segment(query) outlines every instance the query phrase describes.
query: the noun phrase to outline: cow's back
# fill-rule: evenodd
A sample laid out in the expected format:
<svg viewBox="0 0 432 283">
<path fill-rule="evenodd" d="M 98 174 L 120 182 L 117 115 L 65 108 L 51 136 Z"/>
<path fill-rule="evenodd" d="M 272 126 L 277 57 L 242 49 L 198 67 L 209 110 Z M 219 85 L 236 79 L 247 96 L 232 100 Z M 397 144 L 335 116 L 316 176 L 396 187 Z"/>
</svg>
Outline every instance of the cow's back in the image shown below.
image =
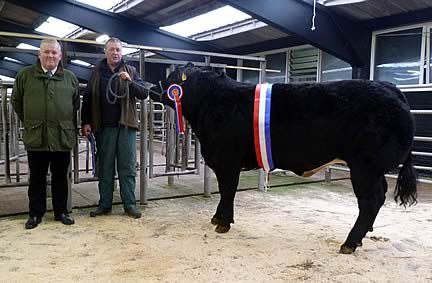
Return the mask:
<svg viewBox="0 0 432 283">
<path fill-rule="evenodd" d="M 411 145 L 414 128 L 412 117 L 402 93 L 393 85 L 380 82 L 356 80 L 345 81 L 317 84 L 291 85 L 287 84 L 275 84 L 273 88 L 271 112 L 271 131 L 273 158 L 276 167 L 291 170 L 299 174 L 305 171 L 315 168 L 336 158 L 343 159 L 347 162 L 360 156 L 366 160 L 375 158 L 380 155 L 387 145 L 396 150 L 400 150 L 401 154 L 394 153 L 396 159 Z M 400 160 L 393 160 L 388 163 L 396 163 Z"/>
</svg>

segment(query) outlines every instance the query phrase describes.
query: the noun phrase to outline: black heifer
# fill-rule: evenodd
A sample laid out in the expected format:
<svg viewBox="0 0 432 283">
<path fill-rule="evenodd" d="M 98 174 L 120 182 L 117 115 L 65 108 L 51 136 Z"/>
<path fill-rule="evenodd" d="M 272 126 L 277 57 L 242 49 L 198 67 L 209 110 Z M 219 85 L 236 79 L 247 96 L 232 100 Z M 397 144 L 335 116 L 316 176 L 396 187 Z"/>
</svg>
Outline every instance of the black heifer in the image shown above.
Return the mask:
<svg viewBox="0 0 432 283">
<path fill-rule="evenodd" d="M 395 190 L 395 200 L 404 206 L 416 203 L 416 174 L 412 164 L 410 150 L 412 145 L 415 125 L 406 98 L 394 85 L 385 82 L 356 80 L 311 84 L 274 84 L 272 88 L 271 117 L 271 138 L 274 164 L 276 168 L 291 170 L 298 175 L 327 163 L 337 158 L 345 161 L 350 168 L 351 180 L 355 194 L 358 200 L 359 215 L 345 242 L 340 249 L 340 253 L 352 253 L 360 245 L 367 232 L 371 231 L 378 212 L 385 200 L 387 185 L 384 174 L 402 164 Z M 258 168 L 254 146 L 253 115 L 255 85 L 240 83 L 227 77 L 224 73 L 198 68 L 190 64 L 182 68 L 178 68 L 170 74 L 167 80 L 161 83 L 162 91 L 153 87 L 151 97 L 173 108 L 173 101 L 167 98 L 166 90 L 173 83 L 181 84 L 184 93 L 181 102 L 184 116 L 188 121 L 201 142 L 202 154 L 208 166 L 214 170 L 217 178 L 221 197 L 216 212 L 211 221 L 216 227 L 217 232 L 227 232 L 233 222 L 234 199 L 239 180 L 240 171 Z M 162 92 L 162 97 L 158 97 L 154 92 Z"/>
</svg>

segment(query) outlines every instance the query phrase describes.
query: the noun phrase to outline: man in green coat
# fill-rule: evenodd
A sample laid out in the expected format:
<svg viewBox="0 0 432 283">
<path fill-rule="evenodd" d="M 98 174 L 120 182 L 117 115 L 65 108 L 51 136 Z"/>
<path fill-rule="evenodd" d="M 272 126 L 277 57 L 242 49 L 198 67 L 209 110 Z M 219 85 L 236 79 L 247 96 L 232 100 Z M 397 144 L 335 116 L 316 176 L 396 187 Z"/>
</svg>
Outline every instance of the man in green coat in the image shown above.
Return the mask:
<svg viewBox="0 0 432 283">
<path fill-rule="evenodd" d="M 77 126 L 75 120 L 75 115 L 80 106 L 79 85 L 77 78 L 73 73 L 63 68 L 60 62 L 62 56 L 61 47 L 55 39 L 47 39 L 41 41 L 38 63 L 24 68 L 16 75 L 11 102 L 13 107 L 24 127 L 23 140 L 27 153 L 30 176 L 28 193 L 29 201 L 29 217 L 25 224 L 25 229 L 32 229 L 38 226 L 46 210 L 46 189 L 48 168 L 50 168 L 51 176 L 52 203 L 55 219 L 66 225 L 74 225 L 74 220 L 68 213 L 67 207 L 68 191 L 68 180 L 67 175 L 70 162 L 70 151 L 75 146 L 77 137 Z"/>
</svg>

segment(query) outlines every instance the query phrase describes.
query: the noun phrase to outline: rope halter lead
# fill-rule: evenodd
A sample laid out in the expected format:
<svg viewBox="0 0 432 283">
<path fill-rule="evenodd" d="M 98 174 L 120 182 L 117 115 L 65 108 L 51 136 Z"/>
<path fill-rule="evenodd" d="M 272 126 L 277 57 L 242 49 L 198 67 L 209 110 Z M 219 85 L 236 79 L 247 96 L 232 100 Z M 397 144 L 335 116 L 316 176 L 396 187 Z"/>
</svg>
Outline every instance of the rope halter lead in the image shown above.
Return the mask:
<svg viewBox="0 0 432 283">
<path fill-rule="evenodd" d="M 145 88 L 149 92 L 157 95 L 162 102 L 162 96 L 167 93 L 168 98 L 174 102 L 176 115 L 176 128 L 178 134 L 184 134 L 184 126 L 182 110 L 181 99 L 183 92 L 181 85 L 183 85 L 186 77 L 183 73 L 182 77 L 182 81 L 178 84 L 172 84 L 164 91 L 161 80 L 158 82 L 161 92 L 158 92 L 151 89 L 155 85 L 151 83 L 144 81 L 144 86 L 141 85 L 133 81 L 125 80 L 125 90 L 123 95 L 115 93 L 112 89 L 112 84 L 113 80 L 120 76 L 120 72 L 113 74 L 109 79 L 106 91 L 106 97 L 107 101 L 111 104 L 117 104 L 117 99 L 121 99 L 125 98 L 127 102 L 126 105 L 126 115 L 129 115 L 129 88 L 130 84 L 135 84 Z M 128 116 L 126 116 L 126 120 L 128 120 Z"/>
</svg>

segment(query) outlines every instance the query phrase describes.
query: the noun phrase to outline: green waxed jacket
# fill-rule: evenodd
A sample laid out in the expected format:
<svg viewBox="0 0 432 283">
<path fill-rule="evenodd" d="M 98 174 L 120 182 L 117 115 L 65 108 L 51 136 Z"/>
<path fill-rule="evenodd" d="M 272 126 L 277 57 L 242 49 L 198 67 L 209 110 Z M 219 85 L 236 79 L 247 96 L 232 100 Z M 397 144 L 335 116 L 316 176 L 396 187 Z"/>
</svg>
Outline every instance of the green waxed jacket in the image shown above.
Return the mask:
<svg viewBox="0 0 432 283">
<path fill-rule="evenodd" d="M 11 99 L 11 103 L 20 120 L 23 122 L 24 129 L 23 136 L 23 141 L 27 150 L 36 151 L 69 151 L 75 146 L 77 138 L 76 112 L 80 106 L 79 83 L 75 75 L 71 72 L 62 68 L 60 63 L 55 74 L 50 78 L 46 75 L 38 62 L 38 64 L 23 68 L 16 76 Z"/>
</svg>

